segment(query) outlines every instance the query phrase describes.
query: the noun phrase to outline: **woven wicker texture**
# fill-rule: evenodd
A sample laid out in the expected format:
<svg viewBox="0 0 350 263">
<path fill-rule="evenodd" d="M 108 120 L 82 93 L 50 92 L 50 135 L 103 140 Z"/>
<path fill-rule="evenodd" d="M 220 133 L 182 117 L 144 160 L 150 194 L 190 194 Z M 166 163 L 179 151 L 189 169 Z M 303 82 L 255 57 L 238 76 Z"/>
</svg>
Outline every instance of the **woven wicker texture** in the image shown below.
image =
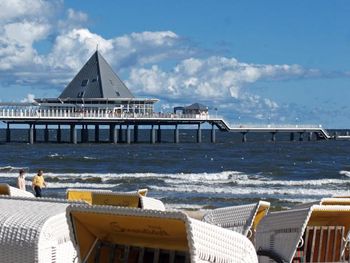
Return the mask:
<svg viewBox="0 0 350 263">
<path fill-rule="evenodd" d="M 18 196 L 19 197 L 33 197 L 35 196 L 31 193 L 27 191 L 24 191 L 14 187 L 12 187 L 7 184 L 0 184 L 0 195 Z"/>
<path fill-rule="evenodd" d="M 269 250 L 282 257 L 287 262 L 291 262 L 295 253 L 297 247 L 302 237 L 307 226 L 316 226 L 320 227 L 325 226 L 340 226 L 344 227 L 345 233 L 348 233 L 350 228 L 350 206 L 340 205 L 315 205 L 304 209 L 292 209 L 284 211 L 270 213 L 261 221 L 257 229 L 256 236 L 256 248 L 259 249 Z M 265 257 L 261 257 L 258 262 L 271 262 Z"/>
<path fill-rule="evenodd" d="M 70 239 L 69 230 L 65 214 L 66 207 L 70 204 L 66 203 L 57 203 L 52 201 L 41 201 L 37 199 L 13 198 L 2 198 L 0 200 L 0 262 L 72 262 L 76 254 L 74 247 Z M 59 253 L 61 258 L 56 258 Z"/>
<path fill-rule="evenodd" d="M 247 236 L 249 231 L 252 227 L 254 223 L 255 218 L 259 210 L 263 210 L 262 213 L 263 213 L 262 217 L 266 215 L 270 204 L 267 202 L 260 201 L 259 203 L 245 205 L 228 207 L 216 209 L 210 211 L 206 213 L 203 217 L 203 221 L 211 224 L 219 226 L 223 228 L 232 230 Z"/>
<path fill-rule="evenodd" d="M 67 216 L 70 222 L 71 233 L 76 241 L 78 253 L 80 259 L 85 258 L 87 249 L 79 246 L 81 244 L 87 246 L 86 242 L 90 238 L 90 247 L 97 238 L 104 238 L 104 230 L 110 233 L 109 240 L 116 240 L 121 243 L 124 239 L 130 246 L 130 239 L 139 246 L 144 242 L 153 242 L 153 248 L 169 249 L 169 246 L 184 248 L 189 250 L 191 262 L 213 262 L 217 263 L 242 262 L 257 262 L 257 257 L 253 245 L 247 238 L 240 234 L 190 218 L 181 212 L 167 211 L 144 210 L 140 209 L 104 206 L 71 205 L 67 210 Z M 164 228 L 158 233 L 162 233 L 157 239 L 153 238 L 149 239 L 145 230 L 155 229 L 148 223 L 152 221 Z M 98 226 L 94 227 L 92 222 L 86 221 L 90 218 L 95 220 L 104 218 L 106 220 L 99 220 Z M 188 244 L 183 246 L 175 241 L 169 243 L 169 240 L 183 240 Z M 179 236 L 182 227 L 185 231 L 183 237 Z M 87 233 L 85 236 L 80 234 L 79 229 Z M 95 233 L 99 228 L 103 233 Z M 111 225 L 115 225 L 109 231 L 107 231 Z M 167 241 L 163 243 L 158 239 L 163 239 Z M 174 232 L 174 227 L 180 230 Z M 86 224 L 82 225 L 85 219 Z M 115 226 L 118 226 L 117 233 Z M 130 234 L 125 234 L 131 231 Z M 172 233 L 175 235 L 173 238 Z"/>
</svg>

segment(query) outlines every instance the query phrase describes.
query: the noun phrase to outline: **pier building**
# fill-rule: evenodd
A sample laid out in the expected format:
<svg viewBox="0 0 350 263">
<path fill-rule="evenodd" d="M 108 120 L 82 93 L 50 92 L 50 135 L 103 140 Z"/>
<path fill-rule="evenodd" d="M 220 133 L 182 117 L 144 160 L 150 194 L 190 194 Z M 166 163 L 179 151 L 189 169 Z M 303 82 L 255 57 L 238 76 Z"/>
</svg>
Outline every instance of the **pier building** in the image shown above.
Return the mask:
<svg viewBox="0 0 350 263">
<path fill-rule="evenodd" d="M 139 139 L 139 126 L 148 127 L 150 134 L 150 143 L 162 142 L 162 128 L 165 126 L 174 128 L 174 143 L 180 143 L 179 131 L 180 125 L 194 125 L 197 131 L 196 142 L 200 143 L 202 139 L 201 127 L 205 122 L 211 126 L 211 142 L 216 142 L 216 130 L 241 133 L 243 141 L 247 141 L 247 132 L 268 132 L 272 135 L 271 140 L 276 141 L 276 132 L 289 132 L 293 141 L 295 133 L 299 133 L 299 140 L 303 139 L 306 132 L 310 141 L 315 133 L 318 138 L 327 139 L 331 138 L 323 128 L 317 125 L 295 126 L 249 126 L 245 125 L 231 126 L 221 117 L 210 115 L 207 106 L 197 103 L 182 107 L 175 107 L 173 112 L 165 113 L 156 113 L 153 106 L 160 100 L 156 98 L 136 98 L 98 51 L 96 51 L 57 98 L 40 98 L 30 103 L 0 103 L 0 121 L 6 123 L 6 142 L 11 142 L 11 127 L 20 124 L 28 125 L 28 141 L 31 145 L 37 141 L 37 129 L 44 127 L 44 141 L 49 143 L 49 129 L 56 129 L 56 142 L 62 142 L 62 127 L 68 126 L 70 131 L 70 143 L 78 143 L 77 131 L 79 126 L 81 134 L 81 143 L 89 142 L 88 130 L 94 128 L 94 142 L 100 142 L 100 125 L 109 126 L 109 143 L 137 143 Z M 130 136 L 133 129 L 133 138 Z"/>
</svg>

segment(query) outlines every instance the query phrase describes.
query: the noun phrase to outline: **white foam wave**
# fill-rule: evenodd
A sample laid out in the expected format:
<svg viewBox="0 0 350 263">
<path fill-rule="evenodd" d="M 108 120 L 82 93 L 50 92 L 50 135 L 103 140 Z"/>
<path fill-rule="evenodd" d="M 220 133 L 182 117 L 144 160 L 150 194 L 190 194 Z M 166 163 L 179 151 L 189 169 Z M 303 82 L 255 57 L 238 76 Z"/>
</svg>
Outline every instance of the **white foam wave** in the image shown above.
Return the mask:
<svg viewBox="0 0 350 263">
<path fill-rule="evenodd" d="M 101 189 L 101 188 L 105 189 L 112 188 L 118 185 L 119 184 L 110 184 L 92 183 L 62 183 L 54 182 L 50 182 L 46 184 L 48 188 L 92 188 Z"/>
<path fill-rule="evenodd" d="M 342 170 L 338 173 L 341 175 L 344 175 L 348 177 L 350 177 L 350 171 Z"/>
</svg>

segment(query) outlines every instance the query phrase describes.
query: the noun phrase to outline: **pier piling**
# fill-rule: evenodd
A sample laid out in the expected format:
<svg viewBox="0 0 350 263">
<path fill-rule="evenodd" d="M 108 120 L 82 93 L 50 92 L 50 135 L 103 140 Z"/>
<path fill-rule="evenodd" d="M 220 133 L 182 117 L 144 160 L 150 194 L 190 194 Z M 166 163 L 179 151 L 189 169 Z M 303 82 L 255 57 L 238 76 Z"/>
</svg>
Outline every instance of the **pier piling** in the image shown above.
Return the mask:
<svg viewBox="0 0 350 263">
<path fill-rule="evenodd" d="M 119 125 L 118 140 L 118 142 L 121 142 L 119 143 L 123 142 L 123 132 L 122 125 Z"/>
<path fill-rule="evenodd" d="M 6 142 L 11 142 L 11 134 L 10 125 L 11 124 L 7 123 L 6 134 Z"/>
<path fill-rule="evenodd" d="M 242 142 L 247 142 L 247 132 L 242 132 Z"/>
<path fill-rule="evenodd" d="M 161 131 L 161 125 L 158 126 L 157 137 L 157 142 L 160 143 L 161 143 L 161 139 L 162 141 L 161 136 L 162 138 Z"/>
<path fill-rule="evenodd" d="M 155 133 L 155 129 L 154 125 L 151 126 L 150 135 L 150 142 L 151 144 L 155 144 L 156 140 Z"/>
<path fill-rule="evenodd" d="M 49 131 L 47 123 L 45 126 L 44 135 L 44 139 L 45 143 L 48 143 L 49 141 Z"/>
<path fill-rule="evenodd" d="M 179 143 L 179 132 L 178 125 L 175 125 L 174 134 L 174 143 Z"/>
<path fill-rule="evenodd" d="M 313 132 L 309 132 L 308 137 L 308 141 L 312 141 L 313 137 Z"/>
<path fill-rule="evenodd" d="M 305 132 L 299 132 L 299 141 L 303 141 L 304 137 L 303 139 L 304 133 Z"/>
<path fill-rule="evenodd" d="M 201 125 L 199 124 L 198 123 L 197 134 L 197 143 L 201 143 L 202 141 L 201 129 Z"/>
<path fill-rule="evenodd" d="M 58 125 L 57 132 L 57 143 L 61 143 L 62 139 L 61 125 Z M 35 130 L 35 125 L 34 127 L 34 132 Z"/>
<path fill-rule="evenodd" d="M 127 125 L 126 130 L 126 143 L 129 144 L 131 143 L 131 133 L 129 125 Z"/>
<path fill-rule="evenodd" d="M 215 126 L 216 125 L 212 124 L 211 135 L 211 142 L 214 143 L 216 142 L 216 139 Z"/>
<path fill-rule="evenodd" d="M 276 132 L 271 132 L 271 141 L 274 142 L 276 141 Z"/>
<path fill-rule="evenodd" d="M 33 124 L 30 124 L 29 127 L 29 144 L 34 144 L 34 131 Z"/>
<path fill-rule="evenodd" d="M 294 141 L 294 133 L 292 131 L 290 134 L 290 141 Z"/>
<path fill-rule="evenodd" d="M 112 143 L 116 144 L 118 141 L 118 133 L 116 129 L 116 125 L 115 124 L 111 124 L 110 126 L 109 133 L 109 139 L 110 143 Z"/>
<path fill-rule="evenodd" d="M 77 135 L 76 126 L 73 124 L 71 124 L 70 127 L 70 142 L 74 144 L 77 144 Z"/>
<path fill-rule="evenodd" d="M 139 125 L 134 125 L 134 143 L 138 143 L 138 136 L 139 132 L 137 131 L 139 131 L 138 126 Z"/>
<path fill-rule="evenodd" d="M 33 139 L 35 144 L 37 141 L 37 133 L 36 126 L 37 125 L 33 124 Z"/>
<path fill-rule="evenodd" d="M 100 138 L 99 133 L 99 125 L 95 125 L 95 142 L 98 143 L 99 141 L 99 136 Z"/>
</svg>

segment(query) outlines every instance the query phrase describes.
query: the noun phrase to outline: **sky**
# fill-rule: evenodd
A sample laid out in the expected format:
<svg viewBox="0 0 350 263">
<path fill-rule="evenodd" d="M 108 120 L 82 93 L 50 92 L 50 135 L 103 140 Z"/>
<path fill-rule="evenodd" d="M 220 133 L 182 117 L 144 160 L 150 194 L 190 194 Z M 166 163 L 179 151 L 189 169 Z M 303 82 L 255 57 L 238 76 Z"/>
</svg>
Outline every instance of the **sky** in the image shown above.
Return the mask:
<svg viewBox="0 0 350 263">
<path fill-rule="evenodd" d="M 320 124 L 327 128 L 350 128 L 350 84 L 350 2 L 346 0 L 327 1 L 323 0 L 293 1 L 208 0 L 144 1 L 50 0 L 0 0 L 0 101 L 5 102 L 24 102 L 43 97 L 57 97 L 97 48 L 136 97 L 160 98 L 155 110 L 164 112 L 171 111 L 174 106 L 188 105 L 197 102 L 207 105 L 211 113 L 223 116 L 231 124 Z"/>
</svg>

